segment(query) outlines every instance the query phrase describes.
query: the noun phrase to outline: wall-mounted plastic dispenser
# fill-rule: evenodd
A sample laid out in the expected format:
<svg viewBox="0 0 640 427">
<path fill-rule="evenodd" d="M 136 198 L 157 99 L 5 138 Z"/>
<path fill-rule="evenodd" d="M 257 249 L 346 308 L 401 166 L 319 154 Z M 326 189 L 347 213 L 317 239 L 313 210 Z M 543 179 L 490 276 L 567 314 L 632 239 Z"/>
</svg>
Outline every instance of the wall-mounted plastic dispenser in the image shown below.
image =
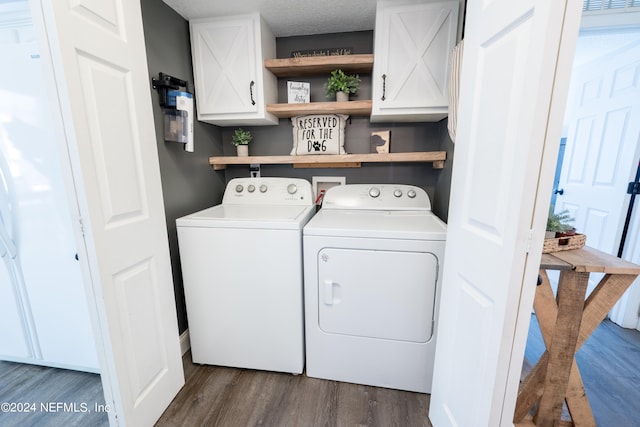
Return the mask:
<svg viewBox="0 0 640 427">
<path fill-rule="evenodd" d="M 187 91 L 188 82 L 159 72 L 159 79 L 152 79 L 153 88 L 159 90 L 160 100 L 160 104 L 164 109 L 164 135 L 165 141 L 171 141 L 185 144 L 185 151 L 194 152 L 193 123 L 194 110 L 193 105 L 193 95 Z M 179 90 L 182 88 L 186 90 Z"/>
</svg>

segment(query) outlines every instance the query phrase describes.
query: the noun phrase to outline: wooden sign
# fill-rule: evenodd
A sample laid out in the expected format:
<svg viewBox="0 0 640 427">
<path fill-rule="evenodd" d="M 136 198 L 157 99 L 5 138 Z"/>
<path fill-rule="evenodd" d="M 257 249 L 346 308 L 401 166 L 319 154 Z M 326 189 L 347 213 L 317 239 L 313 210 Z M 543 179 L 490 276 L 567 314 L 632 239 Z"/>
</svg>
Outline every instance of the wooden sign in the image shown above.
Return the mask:
<svg viewBox="0 0 640 427">
<path fill-rule="evenodd" d="M 339 48 L 326 48 L 321 49 L 307 50 L 293 51 L 291 54 L 291 58 L 315 57 L 322 56 L 333 56 L 348 55 L 352 54 L 353 48 L 349 47 L 343 47 Z"/>
<path fill-rule="evenodd" d="M 293 147 L 290 155 L 297 155 L 346 154 L 344 147 L 344 132 L 347 115 L 335 114 L 329 114 L 327 115 L 312 115 L 296 116 L 291 118 L 293 129 Z"/>
<path fill-rule="evenodd" d="M 391 130 L 386 130 L 384 131 L 375 131 L 371 133 L 371 153 L 389 153 L 390 140 Z"/>
<path fill-rule="evenodd" d="M 288 104 L 297 103 L 310 103 L 310 82 L 301 82 L 287 81 Z"/>
</svg>

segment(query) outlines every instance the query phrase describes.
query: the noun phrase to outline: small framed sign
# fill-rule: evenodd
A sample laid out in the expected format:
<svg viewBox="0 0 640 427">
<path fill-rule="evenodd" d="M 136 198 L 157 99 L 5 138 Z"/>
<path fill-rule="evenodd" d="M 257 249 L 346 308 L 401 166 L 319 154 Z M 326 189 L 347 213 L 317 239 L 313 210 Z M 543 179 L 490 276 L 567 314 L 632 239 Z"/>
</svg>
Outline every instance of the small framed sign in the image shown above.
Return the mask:
<svg viewBox="0 0 640 427">
<path fill-rule="evenodd" d="M 371 153 L 389 153 L 391 130 L 385 130 L 383 131 L 375 131 L 371 133 Z"/>
<path fill-rule="evenodd" d="M 295 103 L 310 103 L 310 83 L 306 82 L 300 82 L 288 81 L 287 83 L 288 103 L 292 104 Z"/>
</svg>

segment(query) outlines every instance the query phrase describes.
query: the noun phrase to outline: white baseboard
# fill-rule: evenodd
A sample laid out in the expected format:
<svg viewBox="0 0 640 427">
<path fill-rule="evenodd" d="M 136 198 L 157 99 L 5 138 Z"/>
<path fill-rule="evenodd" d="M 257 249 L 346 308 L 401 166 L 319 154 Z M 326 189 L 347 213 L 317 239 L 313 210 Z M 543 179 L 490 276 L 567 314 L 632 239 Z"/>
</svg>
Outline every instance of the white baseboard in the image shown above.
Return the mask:
<svg viewBox="0 0 640 427">
<path fill-rule="evenodd" d="M 190 345 L 189 330 L 187 329 L 179 336 L 180 342 L 181 354 L 183 355 L 190 349 Z"/>
</svg>

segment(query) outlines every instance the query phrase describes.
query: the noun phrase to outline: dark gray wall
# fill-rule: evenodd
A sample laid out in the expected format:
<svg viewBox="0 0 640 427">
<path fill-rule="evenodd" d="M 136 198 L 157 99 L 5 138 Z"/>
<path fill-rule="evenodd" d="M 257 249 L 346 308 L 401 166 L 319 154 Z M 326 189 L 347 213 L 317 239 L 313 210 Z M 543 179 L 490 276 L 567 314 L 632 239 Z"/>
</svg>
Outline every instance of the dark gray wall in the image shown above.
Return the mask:
<svg viewBox="0 0 640 427">
<path fill-rule="evenodd" d="M 187 329 L 187 323 L 175 221 L 179 217 L 220 203 L 224 189 L 224 175 L 215 172 L 208 164 L 208 157 L 222 154 L 220 127 L 195 121 L 194 129 L 195 151 L 191 153 L 185 152 L 182 144 L 163 141 L 163 111 L 159 104 L 158 92 L 152 89 L 153 112 L 156 128 L 157 144 L 168 233 L 179 329 L 180 333 Z M 149 72 L 149 82 L 161 72 L 171 75 L 190 82 L 190 92 L 193 92 L 193 76 L 188 22 L 160 0 L 141 0 L 142 14 Z"/>
<path fill-rule="evenodd" d="M 405 164 L 363 164 L 362 168 L 296 169 L 289 165 L 261 165 L 262 176 L 277 176 L 306 178 L 311 181 L 313 176 L 346 176 L 346 183 L 392 183 L 416 185 L 425 189 L 433 201 L 435 214 L 447 220 L 450 179 L 450 169 L 451 161 L 447 160 L 445 170 L 433 170 L 431 163 Z M 370 153 L 370 132 L 378 130 L 391 130 L 391 152 L 420 151 L 429 151 L 446 149 L 448 143 L 452 152 L 452 146 L 446 132 L 446 120 L 435 123 L 370 123 L 368 117 L 353 116 L 348 120 L 345 132 L 345 149 L 350 153 Z M 342 47 L 351 48 L 353 54 L 373 53 L 373 31 L 280 38 L 276 39 L 277 58 L 289 58 L 292 51 Z M 291 150 L 293 139 L 290 119 L 280 119 L 278 126 L 242 127 L 251 131 L 254 137 L 249 147 L 250 155 L 287 155 Z M 305 81 L 311 82 L 311 101 L 328 101 L 323 90 L 328 75 L 299 78 L 279 78 L 279 102 L 286 102 L 287 93 L 286 80 Z M 371 99 L 371 74 L 361 74 L 362 83 L 358 94 L 351 99 Z M 231 136 L 235 128 L 221 128 L 224 155 L 235 155 L 235 148 L 231 143 Z M 229 166 L 224 173 L 227 181 L 231 178 L 249 176 L 249 166 Z"/>
</svg>

